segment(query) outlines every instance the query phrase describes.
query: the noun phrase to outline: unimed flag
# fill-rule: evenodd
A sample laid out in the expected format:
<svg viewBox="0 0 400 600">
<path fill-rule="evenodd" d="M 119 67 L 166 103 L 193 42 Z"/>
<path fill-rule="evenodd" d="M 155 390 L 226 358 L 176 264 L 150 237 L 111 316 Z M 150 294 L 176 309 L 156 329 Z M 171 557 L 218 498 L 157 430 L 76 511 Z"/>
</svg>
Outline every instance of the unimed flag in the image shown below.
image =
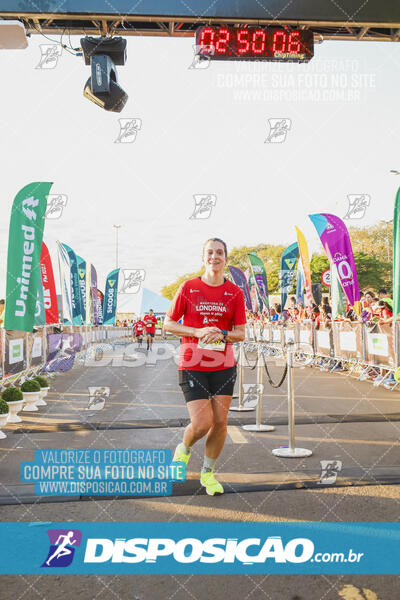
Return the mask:
<svg viewBox="0 0 400 600">
<path fill-rule="evenodd" d="M 117 302 L 118 284 L 119 273 L 120 269 L 119 268 L 110 272 L 106 280 L 105 294 L 104 298 L 103 313 L 103 325 L 114 325 L 115 323 Z"/>
<path fill-rule="evenodd" d="M 34 182 L 21 189 L 14 200 L 11 212 L 7 261 L 6 302 L 4 325 L 5 329 L 32 332 L 35 318 L 38 287 L 40 280 L 40 259 L 47 202 L 47 197 L 53 183 L 43 182 Z"/>
</svg>

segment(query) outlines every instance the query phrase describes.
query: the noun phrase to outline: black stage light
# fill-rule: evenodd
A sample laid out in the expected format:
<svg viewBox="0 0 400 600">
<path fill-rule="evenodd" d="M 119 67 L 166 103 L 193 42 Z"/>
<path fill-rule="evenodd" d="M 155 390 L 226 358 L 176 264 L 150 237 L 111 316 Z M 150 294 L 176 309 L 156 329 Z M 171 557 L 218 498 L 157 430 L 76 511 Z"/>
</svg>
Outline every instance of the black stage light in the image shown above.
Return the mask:
<svg viewBox="0 0 400 600">
<path fill-rule="evenodd" d="M 126 93 L 118 83 L 116 65 L 120 66 L 125 64 L 127 56 L 126 49 L 127 41 L 121 37 L 111 38 L 102 38 L 86 37 L 81 39 L 81 43 L 85 64 L 91 66 L 91 76 L 87 81 L 84 88 L 84 96 L 107 111 L 120 112 L 124 107 L 128 99 L 128 95 Z"/>
</svg>

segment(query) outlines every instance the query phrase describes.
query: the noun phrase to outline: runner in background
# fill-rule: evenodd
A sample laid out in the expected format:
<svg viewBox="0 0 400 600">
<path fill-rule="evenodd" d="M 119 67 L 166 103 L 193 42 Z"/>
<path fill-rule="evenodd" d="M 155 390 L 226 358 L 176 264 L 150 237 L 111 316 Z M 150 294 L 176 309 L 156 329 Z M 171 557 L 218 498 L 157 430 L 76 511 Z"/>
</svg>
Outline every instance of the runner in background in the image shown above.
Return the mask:
<svg viewBox="0 0 400 600">
<path fill-rule="evenodd" d="M 191 422 L 185 430 L 182 443 L 177 446 L 173 460 L 188 463 L 193 445 L 206 435 L 205 452 L 200 481 L 209 496 L 224 492 L 223 487 L 214 477 L 214 465 L 223 448 L 227 431 L 228 410 L 231 403 L 236 374 L 236 363 L 233 352 L 232 343 L 244 340 L 246 319 L 244 297 L 242 290 L 224 277 L 224 269 L 227 263 L 227 250 L 225 242 L 217 238 L 212 238 L 205 243 L 203 250 L 203 263 L 206 269 L 203 275 L 187 281 L 181 285 L 167 313 L 164 324 L 164 330 L 182 337 L 178 367 L 179 383 L 185 398 Z M 178 321 L 183 315 L 185 324 L 180 325 Z"/>
<path fill-rule="evenodd" d="M 144 316 L 143 320 L 145 327 L 146 332 L 147 350 L 152 350 L 152 346 L 155 333 L 155 326 L 157 323 L 157 318 L 155 317 L 152 309 L 150 309 L 148 313 Z"/>
<path fill-rule="evenodd" d="M 136 340 L 138 344 L 139 347 L 141 347 L 143 338 L 143 334 L 145 325 L 144 321 L 139 316 L 134 326 L 135 328 L 135 332 Z"/>
</svg>

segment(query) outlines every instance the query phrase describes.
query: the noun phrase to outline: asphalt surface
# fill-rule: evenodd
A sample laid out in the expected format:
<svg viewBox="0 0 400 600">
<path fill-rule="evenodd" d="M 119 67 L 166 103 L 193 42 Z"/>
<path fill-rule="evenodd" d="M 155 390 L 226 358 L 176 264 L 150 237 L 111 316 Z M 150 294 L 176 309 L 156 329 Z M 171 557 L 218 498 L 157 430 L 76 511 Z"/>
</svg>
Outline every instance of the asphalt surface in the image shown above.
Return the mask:
<svg viewBox="0 0 400 600">
<path fill-rule="evenodd" d="M 215 470 L 227 493 L 217 498 L 207 497 L 198 482 L 204 448 L 202 440 L 195 446 L 189 465 L 187 482 L 175 484 L 171 497 L 101 498 L 52 498 L 35 496 L 32 485 L 20 482 L 19 469 L 21 461 L 33 460 L 35 448 L 175 448 L 188 421 L 185 404 L 178 385 L 175 361 L 160 343 L 150 354 L 117 344 L 113 349 L 108 347 L 98 362 L 91 357 L 78 361 L 73 370 L 57 376 L 46 399 L 48 405 L 35 413 L 21 413 L 24 422 L 2 428 L 8 437 L 0 441 L 0 508 L 2 521 L 54 522 L 59 521 L 102 521 L 187 522 L 190 530 L 190 522 L 398 521 L 400 513 L 400 427 L 399 392 L 374 387 L 368 382 L 359 382 L 340 373 L 326 373 L 309 367 L 295 369 L 296 446 L 312 450 L 312 456 L 300 459 L 283 459 L 272 455 L 272 450 L 288 443 L 286 382 L 276 391 L 264 380 L 262 422 L 276 426 L 273 432 L 248 432 L 241 425 L 255 423 L 256 412 L 230 413 L 227 441 Z M 211 598 L 264 598 L 276 600 L 396 600 L 399 577 L 371 575 L 357 576 L 255 575 L 203 576 L 195 575 L 32 576 L 1 576 L 0 595 L 2 600 L 22 598 L 29 592 L 29 598 L 107 598 L 139 600 L 158 597 L 203 600 Z M 110 387 L 110 394 L 102 410 L 94 410 L 90 404 L 88 387 Z M 342 463 L 335 483 L 324 484 L 320 461 Z M 256 382 L 256 370 L 245 368 L 245 383 Z M 278 381 L 283 368 L 270 363 L 271 375 Z M 249 355 L 250 365 L 255 356 Z"/>
</svg>

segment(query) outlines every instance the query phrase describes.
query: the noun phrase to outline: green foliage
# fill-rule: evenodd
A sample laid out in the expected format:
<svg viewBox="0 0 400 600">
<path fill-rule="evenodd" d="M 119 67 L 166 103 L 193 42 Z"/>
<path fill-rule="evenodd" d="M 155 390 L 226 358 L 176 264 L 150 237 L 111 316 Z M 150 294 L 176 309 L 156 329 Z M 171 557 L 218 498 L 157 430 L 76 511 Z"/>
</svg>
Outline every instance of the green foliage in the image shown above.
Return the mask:
<svg viewBox="0 0 400 600">
<path fill-rule="evenodd" d="M 23 400 L 23 394 L 21 390 L 21 389 L 12 386 L 8 388 L 7 388 L 2 392 L 1 397 L 1 398 L 7 402 L 10 402 Z"/>
<path fill-rule="evenodd" d="M 21 386 L 22 393 L 23 392 L 36 392 L 40 391 L 40 384 L 36 381 L 32 379 L 33 380 L 28 380 L 24 382 Z"/>
<path fill-rule="evenodd" d="M 204 268 L 199 271 L 183 275 L 178 279 L 174 282 L 162 288 L 161 293 L 165 298 L 172 300 L 174 297 L 179 287 L 184 281 L 200 276 L 204 272 Z"/>
<path fill-rule="evenodd" d="M 368 254 L 364 252 L 355 252 L 354 254 L 357 270 L 360 290 L 366 290 L 371 289 L 377 292 L 378 289 L 382 287 L 387 287 L 389 295 L 392 285 L 390 279 L 392 268 L 391 263 L 383 261 L 376 256 Z"/>
<path fill-rule="evenodd" d="M 0 414 L 5 414 L 9 413 L 9 408 L 7 403 L 4 399 L 0 398 Z"/>
<path fill-rule="evenodd" d="M 361 290 L 371 289 L 376 291 L 382 287 L 387 288 L 389 295 L 392 288 L 391 280 L 392 276 L 392 223 L 379 222 L 379 224 L 364 228 L 348 227 L 353 247 L 359 282 L 359 286 Z M 267 271 L 269 294 L 275 294 L 279 292 L 279 281 L 280 259 L 286 246 L 282 245 L 260 244 L 256 246 L 243 246 L 232 249 L 228 256 L 228 264 L 239 268 L 244 271 L 250 268 L 248 253 L 255 252 L 263 261 Z M 325 254 L 314 254 L 311 258 L 311 267 L 312 283 L 321 283 L 321 273 L 329 268 L 329 262 Z M 200 271 L 184 275 L 175 282 L 163 288 L 161 293 L 165 298 L 172 299 L 180 285 L 186 280 L 200 275 L 204 272 L 204 268 Z M 329 292 L 330 288 L 322 284 L 321 291 L 325 293 Z M 296 285 L 296 278 L 294 278 L 292 289 L 289 294 L 294 293 Z"/>
<path fill-rule="evenodd" d="M 38 375 L 32 379 L 38 382 L 41 388 L 44 388 L 49 387 L 49 383 L 46 377 Z"/>
</svg>

